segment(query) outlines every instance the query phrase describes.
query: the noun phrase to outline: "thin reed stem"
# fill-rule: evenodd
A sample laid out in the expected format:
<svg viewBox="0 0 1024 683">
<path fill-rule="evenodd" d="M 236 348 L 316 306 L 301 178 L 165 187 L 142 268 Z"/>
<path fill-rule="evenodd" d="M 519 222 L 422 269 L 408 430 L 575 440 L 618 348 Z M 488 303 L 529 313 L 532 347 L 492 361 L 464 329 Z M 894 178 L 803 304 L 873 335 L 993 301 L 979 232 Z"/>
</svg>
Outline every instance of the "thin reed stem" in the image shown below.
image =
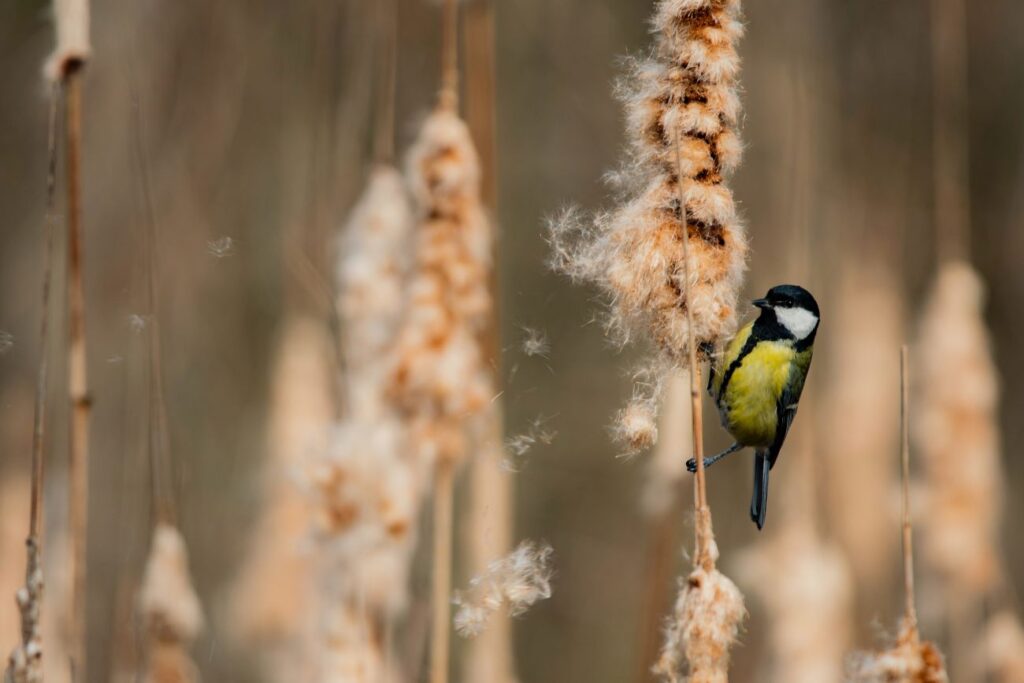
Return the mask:
<svg viewBox="0 0 1024 683">
<path fill-rule="evenodd" d="M 55 84 L 51 89 L 48 112 L 48 130 L 46 196 L 46 205 L 44 223 L 44 249 L 40 333 L 40 359 L 37 376 L 31 464 L 31 490 L 29 542 L 38 542 L 42 526 L 42 507 L 44 476 L 44 453 L 46 418 L 46 399 L 49 371 L 48 365 L 50 297 L 51 291 L 55 225 L 57 155 L 57 115 L 60 89 Z"/>
<path fill-rule="evenodd" d="M 170 486 L 171 475 L 169 434 L 163 386 L 162 359 L 157 298 L 157 272 L 156 257 L 157 227 L 146 153 L 144 145 L 138 89 L 133 78 L 130 87 L 132 95 L 132 111 L 131 122 L 134 152 L 136 159 L 146 225 L 144 235 L 146 274 L 145 286 L 147 315 L 146 326 L 147 335 L 148 371 L 147 424 L 150 467 L 150 482 L 154 522 L 175 525 L 176 513 Z"/>
<path fill-rule="evenodd" d="M 85 620 L 87 539 L 88 519 L 89 436 L 91 412 L 91 401 L 88 390 L 84 291 L 83 284 L 83 251 L 81 150 L 82 70 L 76 66 L 66 73 L 63 80 L 65 99 L 68 248 L 68 388 L 72 411 L 69 439 L 69 528 L 71 535 L 71 619 L 70 639 L 74 680 L 84 680 L 86 669 Z"/>
<path fill-rule="evenodd" d="M 433 534 L 432 623 L 430 683 L 448 683 L 451 608 L 450 601 L 451 587 L 453 532 L 454 464 L 449 458 L 442 458 L 436 466 L 433 508 Z"/>
<path fill-rule="evenodd" d="M 701 393 L 701 372 L 698 364 L 696 344 L 693 329 L 692 307 L 689 292 L 691 279 L 688 225 L 686 204 L 682 184 L 683 174 L 679 132 L 677 128 L 675 135 L 675 150 L 677 177 L 676 187 L 678 195 L 683 248 L 684 276 L 684 296 L 687 303 L 686 310 L 688 333 L 688 353 L 690 369 L 691 414 L 696 475 L 694 479 L 694 501 L 696 517 L 695 529 L 696 541 L 695 566 L 701 566 L 707 571 L 711 571 L 715 565 L 710 549 L 712 542 L 710 512 L 707 505 L 704 461 L 702 400 Z"/>
<path fill-rule="evenodd" d="M 913 562 L 912 532 L 909 502 L 909 481 L 910 477 L 909 460 L 909 388 L 908 347 L 904 344 L 901 348 L 900 372 L 901 376 L 901 462 L 902 474 L 901 499 L 902 531 L 905 599 L 906 600 L 905 613 L 908 625 L 916 630 L 918 622 L 916 613 Z"/>
<path fill-rule="evenodd" d="M 459 73 L 458 68 L 458 0 L 444 0 L 442 22 L 442 31 L 441 88 L 439 100 L 439 106 L 457 112 L 458 104 Z"/>
</svg>

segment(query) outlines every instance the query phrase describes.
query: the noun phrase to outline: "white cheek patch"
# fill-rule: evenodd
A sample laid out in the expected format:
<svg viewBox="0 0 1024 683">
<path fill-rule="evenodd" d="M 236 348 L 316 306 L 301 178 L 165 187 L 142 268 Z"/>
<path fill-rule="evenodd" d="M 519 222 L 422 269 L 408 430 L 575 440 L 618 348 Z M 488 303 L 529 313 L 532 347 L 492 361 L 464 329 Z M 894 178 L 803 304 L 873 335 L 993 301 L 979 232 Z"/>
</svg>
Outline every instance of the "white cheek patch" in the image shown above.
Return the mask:
<svg viewBox="0 0 1024 683">
<path fill-rule="evenodd" d="M 774 310 L 778 321 L 798 340 L 804 339 L 814 331 L 818 323 L 818 317 L 813 313 L 803 308 L 789 308 L 775 307 Z"/>
</svg>

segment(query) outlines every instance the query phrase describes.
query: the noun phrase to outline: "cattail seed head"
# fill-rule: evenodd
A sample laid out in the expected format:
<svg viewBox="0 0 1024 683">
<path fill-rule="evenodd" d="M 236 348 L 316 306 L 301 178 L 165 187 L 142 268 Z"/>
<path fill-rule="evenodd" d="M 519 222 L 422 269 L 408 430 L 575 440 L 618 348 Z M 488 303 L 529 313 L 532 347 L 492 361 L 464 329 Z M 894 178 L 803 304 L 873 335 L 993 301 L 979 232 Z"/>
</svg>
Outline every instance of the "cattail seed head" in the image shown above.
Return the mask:
<svg viewBox="0 0 1024 683">
<path fill-rule="evenodd" d="M 399 335 L 390 391 L 399 412 L 409 421 L 412 441 L 421 447 L 421 454 L 428 462 L 439 458 L 459 460 L 466 454 L 466 426 L 481 414 L 493 395 L 491 376 L 480 342 L 492 308 L 488 284 L 490 265 L 490 228 L 479 197 L 480 167 L 467 126 L 450 109 L 440 107 L 427 119 L 408 157 L 408 177 L 417 205 L 418 231 L 415 260 L 404 322 Z"/>
<path fill-rule="evenodd" d="M 198 671 L 187 651 L 203 627 L 203 616 L 200 603 L 192 585 L 188 565 L 188 558 L 184 540 L 178 530 L 168 524 L 158 524 L 154 531 L 151 550 L 138 599 L 139 610 L 147 633 L 147 661 L 145 683 L 198 683 Z"/>
<path fill-rule="evenodd" d="M 737 294 L 745 268 L 746 238 L 725 179 L 739 163 L 742 147 L 735 131 L 740 107 L 735 84 L 740 62 L 734 46 L 742 34 L 738 2 L 715 0 L 664 0 L 658 4 L 652 24 L 658 36 L 652 57 L 635 62 L 619 93 L 626 109 L 631 154 L 619 178 L 626 186 L 626 201 L 610 212 L 598 214 L 587 227 L 578 212 L 567 212 L 550 223 L 555 267 L 578 279 L 591 281 L 604 291 L 610 301 L 609 330 L 618 341 L 629 341 L 636 332 L 651 339 L 678 364 L 685 364 L 688 335 L 687 306 L 692 313 L 695 339 L 702 348 L 732 334 L 735 326 Z M 684 200 L 689 236 L 689 282 L 683 282 L 686 272 L 680 222 L 679 195 Z"/>
<path fill-rule="evenodd" d="M 403 179 L 398 170 L 390 166 L 381 165 L 374 169 L 366 189 L 350 215 L 339 242 L 337 277 L 340 294 L 338 304 L 339 315 L 343 321 L 343 345 L 346 368 L 345 384 L 349 394 L 347 404 L 354 414 L 370 417 L 381 414 L 385 409 L 382 389 L 389 369 L 388 360 L 400 322 L 403 305 L 403 294 L 411 264 L 412 252 L 409 243 L 412 232 L 412 212 Z"/>
<path fill-rule="evenodd" d="M 653 671 L 670 683 L 728 683 L 729 651 L 736 641 L 740 625 L 746 614 L 742 595 L 733 582 L 715 569 L 707 570 L 699 566 L 685 579 L 678 596 L 673 617 L 667 631 L 661 656 Z"/>
<path fill-rule="evenodd" d="M 879 653 L 871 653 L 858 655 L 850 662 L 848 680 L 852 683 L 949 683 L 942 654 L 933 643 L 921 640 L 916 626 L 905 619 L 901 626 L 900 633 L 893 648 Z"/>
</svg>

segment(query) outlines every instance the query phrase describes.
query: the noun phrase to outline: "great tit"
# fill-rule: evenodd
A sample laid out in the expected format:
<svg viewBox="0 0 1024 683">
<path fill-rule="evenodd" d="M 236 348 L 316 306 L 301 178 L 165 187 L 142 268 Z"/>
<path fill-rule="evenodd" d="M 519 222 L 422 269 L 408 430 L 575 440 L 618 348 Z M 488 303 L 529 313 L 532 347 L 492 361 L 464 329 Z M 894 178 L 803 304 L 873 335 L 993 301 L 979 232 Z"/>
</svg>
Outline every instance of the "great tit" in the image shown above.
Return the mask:
<svg viewBox="0 0 1024 683">
<path fill-rule="evenodd" d="M 795 415 L 812 358 L 814 342 L 820 319 L 819 307 L 811 294 L 800 286 L 780 285 L 769 290 L 765 297 L 752 302 L 760 311 L 759 316 L 740 330 L 711 369 L 708 388 L 718 407 L 723 426 L 737 440 L 729 449 L 704 460 L 705 468 L 732 453 L 747 447 L 755 448 L 753 492 L 750 513 L 759 530 L 764 526 L 766 516 L 769 474 L 776 461 Z M 691 472 L 696 471 L 696 462 L 692 458 L 686 465 Z"/>
</svg>

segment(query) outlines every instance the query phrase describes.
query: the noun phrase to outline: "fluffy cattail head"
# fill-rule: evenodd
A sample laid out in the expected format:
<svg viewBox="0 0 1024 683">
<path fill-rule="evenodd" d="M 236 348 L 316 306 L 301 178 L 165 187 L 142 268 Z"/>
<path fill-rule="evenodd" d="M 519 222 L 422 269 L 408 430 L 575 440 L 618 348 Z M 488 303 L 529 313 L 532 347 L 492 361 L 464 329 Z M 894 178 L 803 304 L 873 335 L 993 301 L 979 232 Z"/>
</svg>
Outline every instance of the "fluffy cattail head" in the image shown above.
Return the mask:
<svg viewBox="0 0 1024 683">
<path fill-rule="evenodd" d="M 394 616 L 404 610 L 408 599 L 408 572 L 415 539 L 415 520 L 424 478 L 404 451 L 401 428 L 393 419 L 372 422 L 349 422 L 335 429 L 328 455 L 313 463 L 309 480 L 316 502 L 316 532 L 323 549 L 323 587 L 333 598 L 360 604 L 375 615 Z"/>
<path fill-rule="evenodd" d="M 56 30 L 56 47 L 44 66 L 44 76 L 51 81 L 58 81 L 67 74 L 87 61 L 91 53 L 89 0 L 54 0 L 54 15 Z"/>
<path fill-rule="evenodd" d="M 340 240 L 337 273 L 339 289 L 339 314 L 343 322 L 343 342 L 349 398 L 347 403 L 352 412 L 369 416 L 379 414 L 383 409 L 381 392 L 388 369 L 387 359 L 397 333 L 403 306 L 403 293 L 411 263 L 412 251 L 409 242 L 412 232 L 412 213 L 402 176 L 394 167 L 381 165 L 374 169 L 367 187 L 348 220 Z"/>
<path fill-rule="evenodd" d="M 739 164 L 741 147 L 736 131 L 739 106 L 736 90 L 739 61 L 734 45 L 742 34 L 738 2 L 731 0 L 662 0 L 652 22 L 658 36 L 652 57 L 635 63 L 620 93 L 626 109 L 632 155 L 620 176 L 627 190 L 625 201 L 612 211 L 595 216 L 592 227 L 583 224 L 577 212 L 566 212 L 550 224 L 556 268 L 598 285 L 610 299 L 609 330 L 623 343 L 638 333 L 651 339 L 677 363 L 685 363 L 688 336 L 687 307 L 692 314 L 695 340 L 702 347 L 715 344 L 735 330 L 737 296 L 745 267 L 746 239 L 724 178 Z M 689 244 L 689 282 L 685 281 L 686 273 L 682 236 L 680 195 L 684 201 Z"/>
<path fill-rule="evenodd" d="M 490 229 L 479 198 L 479 165 L 467 126 L 452 112 L 441 107 L 426 120 L 418 140 L 409 153 L 408 173 L 417 203 L 419 226 L 413 279 L 410 286 L 404 325 L 399 337 L 391 390 L 400 411 L 410 420 L 414 442 L 421 445 L 427 459 L 441 458 L 458 459 L 465 453 L 465 429 L 468 420 L 480 414 L 493 394 L 490 371 L 482 353 L 481 339 L 491 308 L 488 280 L 490 265 Z"/>
<path fill-rule="evenodd" d="M 736 641 L 740 625 L 746 614 L 742 595 L 733 582 L 715 569 L 707 570 L 699 566 L 686 579 L 678 595 L 673 618 L 668 627 L 661 656 L 654 668 L 654 672 L 670 683 L 728 683 L 729 651 Z"/>
<path fill-rule="evenodd" d="M 188 566 L 188 559 L 184 540 L 176 528 L 166 524 L 158 524 L 154 531 L 152 546 L 138 600 L 140 613 L 148 634 L 145 683 L 184 683 L 199 682 L 198 672 L 188 652 L 188 648 L 198 635 L 203 626 L 202 608 L 192 586 Z"/>
<path fill-rule="evenodd" d="M 916 626 L 904 619 L 896 644 L 893 648 L 879 653 L 860 654 L 851 661 L 848 679 L 853 683 L 949 683 L 942 654 L 933 643 L 921 640 Z"/>
</svg>

